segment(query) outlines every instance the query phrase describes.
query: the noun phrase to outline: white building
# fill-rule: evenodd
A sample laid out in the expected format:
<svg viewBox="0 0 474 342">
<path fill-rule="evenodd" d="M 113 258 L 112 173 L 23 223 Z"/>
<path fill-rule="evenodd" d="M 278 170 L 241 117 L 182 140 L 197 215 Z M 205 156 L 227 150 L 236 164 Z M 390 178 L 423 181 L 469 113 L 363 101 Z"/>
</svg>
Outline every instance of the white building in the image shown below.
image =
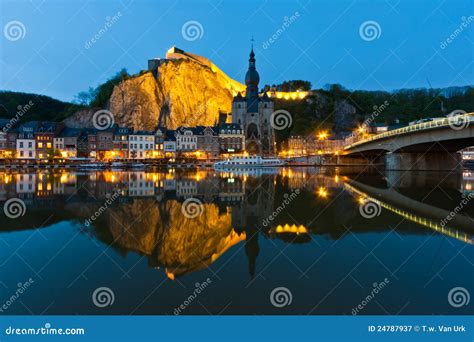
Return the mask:
<svg viewBox="0 0 474 342">
<path fill-rule="evenodd" d="M 144 159 L 153 158 L 153 154 L 155 142 L 155 137 L 154 132 L 144 131 L 138 131 L 129 135 L 129 158 L 134 159 Z"/>
<path fill-rule="evenodd" d="M 35 140 L 34 133 L 34 126 L 26 124 L 21 126 L 20 125 L 18 136 L 16 142 L 16 157 L 19 159 L 24 159 L 26 160 L 31 159 L 31 160 L 36 158 Z"/>
<path fill-rule="evenodd" d="M 176 130 L 176 148 L 178 152 L 193 152 L 197 150 L 197 136 L 194 131 L 194 128 L 180 127 Z"/>
</svg>

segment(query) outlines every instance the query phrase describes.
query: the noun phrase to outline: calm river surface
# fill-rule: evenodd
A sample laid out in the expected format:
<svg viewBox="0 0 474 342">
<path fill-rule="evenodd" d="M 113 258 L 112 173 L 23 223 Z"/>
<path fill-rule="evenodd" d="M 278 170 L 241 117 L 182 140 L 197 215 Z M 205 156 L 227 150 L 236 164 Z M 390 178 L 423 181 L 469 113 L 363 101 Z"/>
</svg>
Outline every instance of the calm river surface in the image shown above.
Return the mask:
<svg viewBox="0 0 474 342">
<path fill-rule="evenodd" d="M 474 296 L 474 201 L 469 201 L 474 178 L 468 170 L 461 173 L 419 172 L 385 172 L 350 169 L 283 168 L 219 173 L 212 171 L 116 171 L 78 172 L 72 171 L 0 172 L 0 203 L 4 209 L 0 213 L 0 314 L 316 314 L 472 314 L 473 303 L 457 306 L 449 292 L 458 286 Z M 6 211 L 8 200 L 14 198 L 22 215 Z M 107 288 L 103 298 L 93 297 L 101 288 Z"/>
</svg>

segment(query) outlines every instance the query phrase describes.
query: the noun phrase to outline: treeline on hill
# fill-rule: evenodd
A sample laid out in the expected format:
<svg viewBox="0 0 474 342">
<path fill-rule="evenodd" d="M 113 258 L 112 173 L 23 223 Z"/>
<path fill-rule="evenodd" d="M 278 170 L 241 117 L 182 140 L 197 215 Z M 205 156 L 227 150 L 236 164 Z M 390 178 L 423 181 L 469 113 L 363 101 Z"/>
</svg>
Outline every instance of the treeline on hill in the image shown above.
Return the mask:
<svg viewBox="0 0 474 342">
<path fill-rule="evenodd" d="M 325 89 L 313 90 L 314 94 L 303 99 L 290 101 L 275 99 L 275 109 L 284 109 L 290 112 L 292 119 L 292 126 L 288 129 L 277 131 L 277 142 L 283 141 L 290 135 L 311 134 L 321 130 L 325 130 L 338 134 L 342 134 L 352 130 L 369 118 L 371 122 L 392 126 L 401 125 L 406 125 L 411 121 L 432 117 L 443 117 L 455 110 L 459 109 L 469 112 L 474 112 L 474 87 L 455 87 L 443 89 L 403 89 L 392 92 L 378 91 L 365 91 L 361 90 L 351 91 L 335 83 Z"/>
<path fill-rule="evenodd" d="M 47 96 L 34 94 L 8 91 L 0 91 L 0 118 L 6 119 L 10 119 L 17 116 L 17 112 L 21 122 L 32 121 L 37 121 L 41 120 L 46 121 L 60 121 L 73 114 L 77 111 L 84 108 L 83 106 L 57 100 Z"/>
<path fill-rule="evenodd" d="M 73 103 L 64 102 L 47 96 L 34 94 L 8 91 L 0 91 L 0 118 L 4 118 L 9 119 L 15 117 L 20 111 L 19 122 L 34 121 L 54 121 L 59 122 L 70 116 L 79 110 L 84 109 L 88 107 L 101 108 L 105 107 L 113 91 L 114 86 L 120 83 L 121 81 L 130 77 L 126 69 L 123 69 L 110 79 L 96 88 L 91 88 L 76 95 Z M 27 110 L 22 110 L 26 106 Z"/>
<path fill-rule="evenodd" d="M 90 87 L 87 91 L 83 91 L 77 94 L 75 98 L 75 102 L 82 105 L 97 108 L 102 108 L 106 107 L 107 103 L 111 96 L 113 91 L 114 87 L 124 80 L 130 78 L 130 76 L 125 68 L 124 68 L 111 78 L 104 83 L 95 88 Z"/>
</svg>

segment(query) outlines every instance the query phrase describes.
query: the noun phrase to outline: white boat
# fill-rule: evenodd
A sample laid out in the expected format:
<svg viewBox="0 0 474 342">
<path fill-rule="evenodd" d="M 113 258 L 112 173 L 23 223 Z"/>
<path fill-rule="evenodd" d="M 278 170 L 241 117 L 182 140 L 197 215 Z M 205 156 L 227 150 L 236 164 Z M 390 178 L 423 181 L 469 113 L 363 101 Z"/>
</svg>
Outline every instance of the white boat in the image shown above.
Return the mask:
<svg viewBox="0 0 474 342">
<path fill-rule="evenodd" d="M 214 163 L 214 168 L 217 169 L 240 168 L 270 167 L 284 166 L 284 161 L 277 158 L 264 158 L 260 156 L 244 156 L 240 157 L 236 157 L 230 158 L 226 160 Z"/>
</svg>

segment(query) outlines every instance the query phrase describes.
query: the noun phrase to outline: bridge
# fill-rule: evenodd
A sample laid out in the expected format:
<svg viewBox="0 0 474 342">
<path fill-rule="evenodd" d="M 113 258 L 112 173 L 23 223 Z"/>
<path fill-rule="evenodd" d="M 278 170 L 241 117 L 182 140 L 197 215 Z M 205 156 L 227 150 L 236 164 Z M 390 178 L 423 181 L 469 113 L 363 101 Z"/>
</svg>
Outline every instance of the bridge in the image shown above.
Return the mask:
<svg viewBox="0 0 474 342">
<path fill-rule="evenodd" d="M 353 137 L 346 139 L 341 154 L 344 161 L 360 158 L 374 162 L 383 159 L 387 169 L 402 170 L 454 170 L 460 168 L 462 159 L 459 151 L 467 147 L 474 146 L 474 113 L 467 113 L 416 124 L 393 130 L 357 140 Z"/>
</svg>

